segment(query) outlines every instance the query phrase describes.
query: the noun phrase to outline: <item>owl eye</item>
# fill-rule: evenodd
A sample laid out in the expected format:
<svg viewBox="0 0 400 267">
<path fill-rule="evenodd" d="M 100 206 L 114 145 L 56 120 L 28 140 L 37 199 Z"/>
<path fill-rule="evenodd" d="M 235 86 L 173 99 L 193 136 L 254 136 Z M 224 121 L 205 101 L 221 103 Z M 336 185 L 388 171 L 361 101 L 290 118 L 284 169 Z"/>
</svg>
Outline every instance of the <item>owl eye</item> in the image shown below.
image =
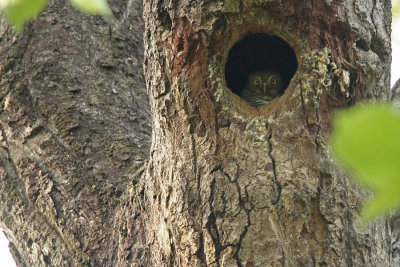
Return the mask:
<svg viewBox="0 0 400 267">
<path fill-rule="evenodd" d="M 277 78 L 274 77 L 273 79 L 272 77 L 270 81 L 271 85 L 276 85 L 277 83 Z"/>
<path fill-rule="evenodd" d="M 256 85 L 260 84 L 259 83 L 258 79 L 257 78 L 253 80 L 253 84 Z"/>
</svg>

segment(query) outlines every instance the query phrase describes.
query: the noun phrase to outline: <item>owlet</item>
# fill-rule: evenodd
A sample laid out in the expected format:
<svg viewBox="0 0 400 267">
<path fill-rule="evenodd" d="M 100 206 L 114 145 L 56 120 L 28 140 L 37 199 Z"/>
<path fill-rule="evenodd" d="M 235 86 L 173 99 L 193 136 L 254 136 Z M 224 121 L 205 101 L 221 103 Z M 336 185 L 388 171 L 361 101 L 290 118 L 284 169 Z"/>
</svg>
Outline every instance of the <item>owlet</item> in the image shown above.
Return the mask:
<svg viewBox="0 0 400 267">
<path fill-rule="evenodd" d="M 247 84 L 245 88 L 240 92 L 240 96 L 244 99 L 250 104 L 255 107 L 261 106 L 267 103 L 273 99 L 279 96 L 283 87 L 283 83 L 281 75 L 276 72 L 268 70 L 263 70 L 252 73 L 249 77 Z"/>
</svg>

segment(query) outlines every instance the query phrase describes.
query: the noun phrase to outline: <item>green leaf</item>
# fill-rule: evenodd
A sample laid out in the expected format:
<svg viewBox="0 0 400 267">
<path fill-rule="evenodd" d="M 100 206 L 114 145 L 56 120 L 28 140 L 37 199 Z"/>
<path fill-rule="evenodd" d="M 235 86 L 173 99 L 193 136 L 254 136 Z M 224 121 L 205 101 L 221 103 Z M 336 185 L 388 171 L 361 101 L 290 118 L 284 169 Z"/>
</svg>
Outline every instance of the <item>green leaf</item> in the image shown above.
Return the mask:
<svg viewBox="0 0 400 267">
<path fill-rule="evenodd" d="M 106 0 L 70 0 L 71 4 L 82 11 L 86 13 L 91 14 L 102 15 L 106 17 L 112 17 L 112 13 L 110 9 Z"/>
<path fill-rule="evenodd" d="M 355 175 L 359 182 L 368 187 L 374 192 L 374 197 L 364 208 L 361 214 L 361 220 L 368 221 L 399 207 L 400 203 L 400 111 L 389 106 L 381 104 L 377 105 L 365 104 L 367 105 L 359 105 L 349 110 L 338 112 L 334 118 L 331 140 L 332 149 L 337 158 Z"/>
<path fill-rule="evenodd" d="M 392 13 L 393 17 L 398 17 L 400 13 L 400 1 L 398 0 L 392 0 Z"/>
<path fill-rule="evenodd" d="M 46 6 L 47 0 L 0 0 L 0 8 L 2 9 L 5 16 L 7 20 L 13 24 L 18 32 L 21 32 L 23 24 L 28 21 L 32 19 Z"/>
</svg>

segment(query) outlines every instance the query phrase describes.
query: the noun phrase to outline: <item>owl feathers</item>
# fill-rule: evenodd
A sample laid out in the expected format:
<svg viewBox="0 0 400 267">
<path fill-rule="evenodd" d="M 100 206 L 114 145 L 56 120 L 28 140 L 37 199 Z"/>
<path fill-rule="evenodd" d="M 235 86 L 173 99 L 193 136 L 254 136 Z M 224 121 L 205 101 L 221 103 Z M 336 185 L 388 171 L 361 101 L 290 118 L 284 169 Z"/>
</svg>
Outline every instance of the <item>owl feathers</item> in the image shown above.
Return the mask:
<svg viewBox="0 0 400 267">
<path fill-rule="evenodd" d="M 274 71 L 268 70 L 263 70 L 252 73 L 249 77 L 247 84 L 245 88 L 240 92 L 240 96 L 253 106 L 256 107 L 262 106 L 280 95 L 283 88 L 283 83 L 282 76 L 278 73 Z"/>
</svg>

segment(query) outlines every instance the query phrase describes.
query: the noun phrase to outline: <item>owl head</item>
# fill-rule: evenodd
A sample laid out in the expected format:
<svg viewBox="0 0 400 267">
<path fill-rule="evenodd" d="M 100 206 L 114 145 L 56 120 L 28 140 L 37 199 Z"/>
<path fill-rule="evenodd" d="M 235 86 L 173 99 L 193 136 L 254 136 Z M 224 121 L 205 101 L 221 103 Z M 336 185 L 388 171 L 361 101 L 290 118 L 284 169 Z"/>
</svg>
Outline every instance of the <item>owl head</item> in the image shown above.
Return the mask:
<svg viewBox="0 0 400 267">
<path fill-rule="evenodd" d="M 248 80 L 247 89 L 249 89 L 255 93 L 259 94 L 264 99 L 269 101 L 276 97 L 280 95 L 283 85 L 282 76 L 276 72 L 268 70 L 259 71 L 255 72 L 250 75 Z"/>
</svg>

